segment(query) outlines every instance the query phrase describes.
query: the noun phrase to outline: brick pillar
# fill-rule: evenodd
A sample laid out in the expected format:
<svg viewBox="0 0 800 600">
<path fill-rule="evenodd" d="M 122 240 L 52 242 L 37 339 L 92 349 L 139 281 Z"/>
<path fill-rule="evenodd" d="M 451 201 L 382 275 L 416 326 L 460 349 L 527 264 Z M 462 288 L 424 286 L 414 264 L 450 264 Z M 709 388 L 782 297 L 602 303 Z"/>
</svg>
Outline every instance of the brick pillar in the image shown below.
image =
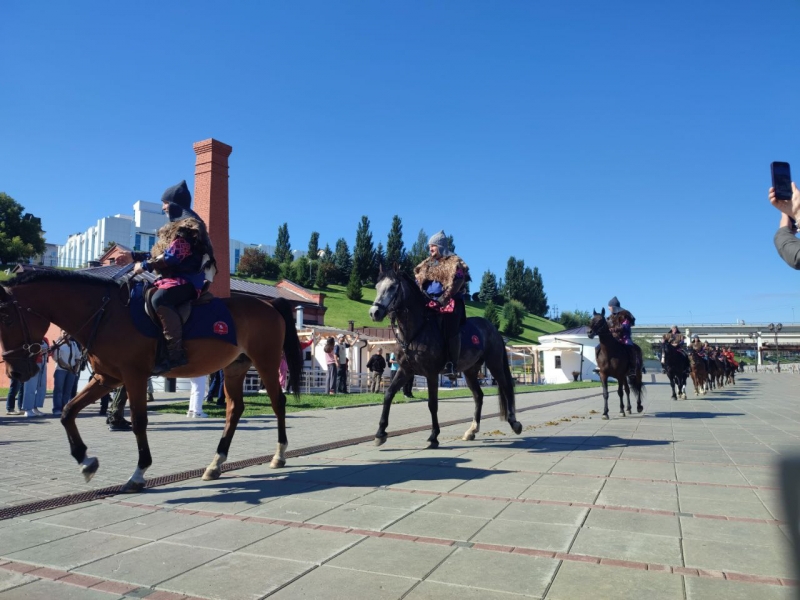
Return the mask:
<svg viewBox="0 0 800 600">
<path fill-rule="evenodd" d="M 228 159 L 233 147 L 213 139 L 208 139 L 192 144 L 196 155 L 195 185 L 194 192 L 194 210 L 206 223 L 214 250 L 218 271 L 209 290 L 218 297 L 230 297 L 230 250 L 229 217 Z"/>
</svg>

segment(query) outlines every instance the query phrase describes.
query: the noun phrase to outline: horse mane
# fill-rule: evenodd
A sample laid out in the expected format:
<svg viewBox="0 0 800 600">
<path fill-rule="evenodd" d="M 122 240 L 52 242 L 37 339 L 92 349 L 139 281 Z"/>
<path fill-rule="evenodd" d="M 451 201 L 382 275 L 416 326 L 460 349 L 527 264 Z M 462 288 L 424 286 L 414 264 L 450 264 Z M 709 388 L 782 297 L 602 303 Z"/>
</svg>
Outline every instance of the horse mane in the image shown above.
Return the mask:
<svg viewBox="0 0 800 600">
<path fill-rule="evenodd" d="M 113 285 L 119 287 L 120 282 L 105 276 L 94 275 L 82 272 L 57 269 L 35 269 L 25 271 L 2 283 L 5 287 L 12 288 L 20 285 L 37 282 L 74 283 L 83 283 L 92 285 L 103 286 Z"/>
<path fill-rule="evenodd" d="M 425 294 L 420 290 L 416 280 L 404 271 L 399 270 L 394 272 L 400 280 L 408 283 L 412 290 L 422 298 L 425 299 Z"/>
</svg>

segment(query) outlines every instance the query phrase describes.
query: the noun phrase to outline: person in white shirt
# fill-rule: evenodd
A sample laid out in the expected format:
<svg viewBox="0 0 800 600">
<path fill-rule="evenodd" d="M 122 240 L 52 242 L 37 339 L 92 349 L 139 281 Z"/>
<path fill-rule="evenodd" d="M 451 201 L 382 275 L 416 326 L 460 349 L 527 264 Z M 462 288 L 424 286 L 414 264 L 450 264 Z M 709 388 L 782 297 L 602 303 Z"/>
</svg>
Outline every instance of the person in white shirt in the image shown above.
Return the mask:
<svg viewBox="0 0 800 600">
<path fill-rule="evenodd" d="M 81 359 L 81 352 L 76 343 L 63 329 L 61 333 L 62 339 L 61 343 L 56 345 L 53 355 L 57 365 L 54 374 L 53 403 L 53 416 L 60 416 L 63 408 L 73 397 L 73 391 L 80 367 Z"/>
</svg>

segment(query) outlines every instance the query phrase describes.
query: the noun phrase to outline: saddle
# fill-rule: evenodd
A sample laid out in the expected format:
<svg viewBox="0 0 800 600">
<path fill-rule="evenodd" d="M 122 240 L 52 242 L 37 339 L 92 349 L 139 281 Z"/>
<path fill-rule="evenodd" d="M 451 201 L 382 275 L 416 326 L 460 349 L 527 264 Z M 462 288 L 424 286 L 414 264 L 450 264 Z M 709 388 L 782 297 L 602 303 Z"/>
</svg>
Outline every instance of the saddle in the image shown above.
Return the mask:
<svg viewBox="0 0 800 600">
<path fill-rule="evenodd" d="M 182 303 L 174 306 L 173 308 L 180 317 L 182 325 L 185 325 L 191 315 L 193 306 L 209 304 L 215 297 L 208 290 L 210 282 L 206 282 L 200 294 L 197 299 Z M 146 283 L 143 292 L 145 302 L 144 305 L 145 312 L 156 327 L 161 327 L 161 323 L 156 314 L 151 302 L 153 294 L 159 289 L 156 286 Z"/>
</svg>

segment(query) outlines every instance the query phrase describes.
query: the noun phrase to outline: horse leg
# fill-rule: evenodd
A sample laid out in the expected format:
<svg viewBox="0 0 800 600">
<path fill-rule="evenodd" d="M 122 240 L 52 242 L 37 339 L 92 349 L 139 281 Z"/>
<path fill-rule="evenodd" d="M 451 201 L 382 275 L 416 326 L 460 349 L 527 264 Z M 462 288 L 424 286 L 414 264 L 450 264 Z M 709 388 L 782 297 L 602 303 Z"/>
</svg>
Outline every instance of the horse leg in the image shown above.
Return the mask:
<svg viewBox="0 0 800 600">
<path fill-rule="evenodd" d="M 81 466 L 81 472 L 88 484 L 99 468 L 98 458 L 86 456 L 87 447 L 83 442 L 77 428 L 76 419 L 78 413 L 86 406 L 100 398 L 112 387 L 111 383 L 118 384 L 119 382 L 106 379 L 102 381 L 96 377 L 92 377 L 89 382 L 62 410 L 61 423 L 67 434 L 71 454 Z"/>
<path fill-rule="evenodd" d="M 468 430 L 464 434 L 462 438 L 465 441 L 473 441 L 480 428 L 480 424 L 484 393 L 483 392 L 478 381 L 478 372 L 481 365 L 473 366 L 463 372 L 465 381 L 473 396 L 475 406 L 473 422 Z"/>
<path fill-rule="evenodd" d="M 672 375 L 669 375 L 669 382 L 671 387 L 672 393 L 672 397 L 671 395 L 672 400 L 677 400 L 677 398 L 675 386 L 675 377 L 674 379 Z"/>
<path fill-rule="evenodd" d="M 623 379 L 619 381 L 618 388 L 618 393 L 620 404 L 620 416 L 625 417 L 626 415 L 624 407 L 624 389 L 628 387 L 627 379 Z"/>
<path fill-rule="evenodd" d="M 602 387 L 602 392 L 604 403 L 604 410 L 602 416 L 603 420 L 609 420 L 608 396 L 609 398 L 608 387 L 608 376 L 604 372 L 600 372 L 600 376 Z"/>
<path fill-rule="evenodd" d="M 627 405 L 627 413 L 630 414 L 632 412 L 630 400 L 630 388 L 629 383 L 626 378 L 625 386 L 625 390 Z"/>
<path fill-rule="evenodd" d="M 220 478 L 222 465 L 226 462 L 233 437 L 240 418 L 244 411 L 243 386 L 247 371 L 252 363 L 249 359 L 245 361 L 236 361 L 224 369 L 224 378 L 225 394 L 227 399 L 225 427 L 214 458 L 202 476 L 202 480 L 214 480 Z"/>
<path fill-rule="evenodd" d="M 386 430 L 388 427 L 390 410 L 393 398 L 406 382 L 409 376 L 414 375 L 407 375 L 401 365 L 387 387 L 384 397 L 383 406 L 378 429 L 375 436 L 375 445 L 380 446 L 384 444 L 388 437 Z"/>
<path fill-rule="evenodd" d="M 285 452 L 288 446 L 288 439 L 286 431 L 286 398 L 280 385 L 279 376 L 280 348 L 271 361 L 258 358 L 253 359 L 254 364 L 264 384 L 271 402 L 271 406 L 276 417 L 278 432 L 278 442 L 276 452 L 270 464 L 270 468 L 282 468 L 286 465 Z"/>
<path fill-rule="evenodd" d="M 429 442 L 428 449 L 434 449 L 439 447 L 438 437 L 440 430 L 438 419 L 438 374 L 428 377 L 428 407 L 431 415 L 432 425 L 432 431 L 427 441 Z"/>
<path fill-rule="evenodd" d="M 146 374 L 140 377 L 126 378 L 125 383 L 131 415 L 132 430 L 136 437 L 139 456 L 136 469 L 133 474 L 120 490 L 124 493 L 131 493 L 140 492 L 145 486 L 145 480 L 144 475 L 147 469 L 151 466 L 152 462 L 146 431 L 148 422 L 146 400 L 148 375 Z"/>
</svg>

